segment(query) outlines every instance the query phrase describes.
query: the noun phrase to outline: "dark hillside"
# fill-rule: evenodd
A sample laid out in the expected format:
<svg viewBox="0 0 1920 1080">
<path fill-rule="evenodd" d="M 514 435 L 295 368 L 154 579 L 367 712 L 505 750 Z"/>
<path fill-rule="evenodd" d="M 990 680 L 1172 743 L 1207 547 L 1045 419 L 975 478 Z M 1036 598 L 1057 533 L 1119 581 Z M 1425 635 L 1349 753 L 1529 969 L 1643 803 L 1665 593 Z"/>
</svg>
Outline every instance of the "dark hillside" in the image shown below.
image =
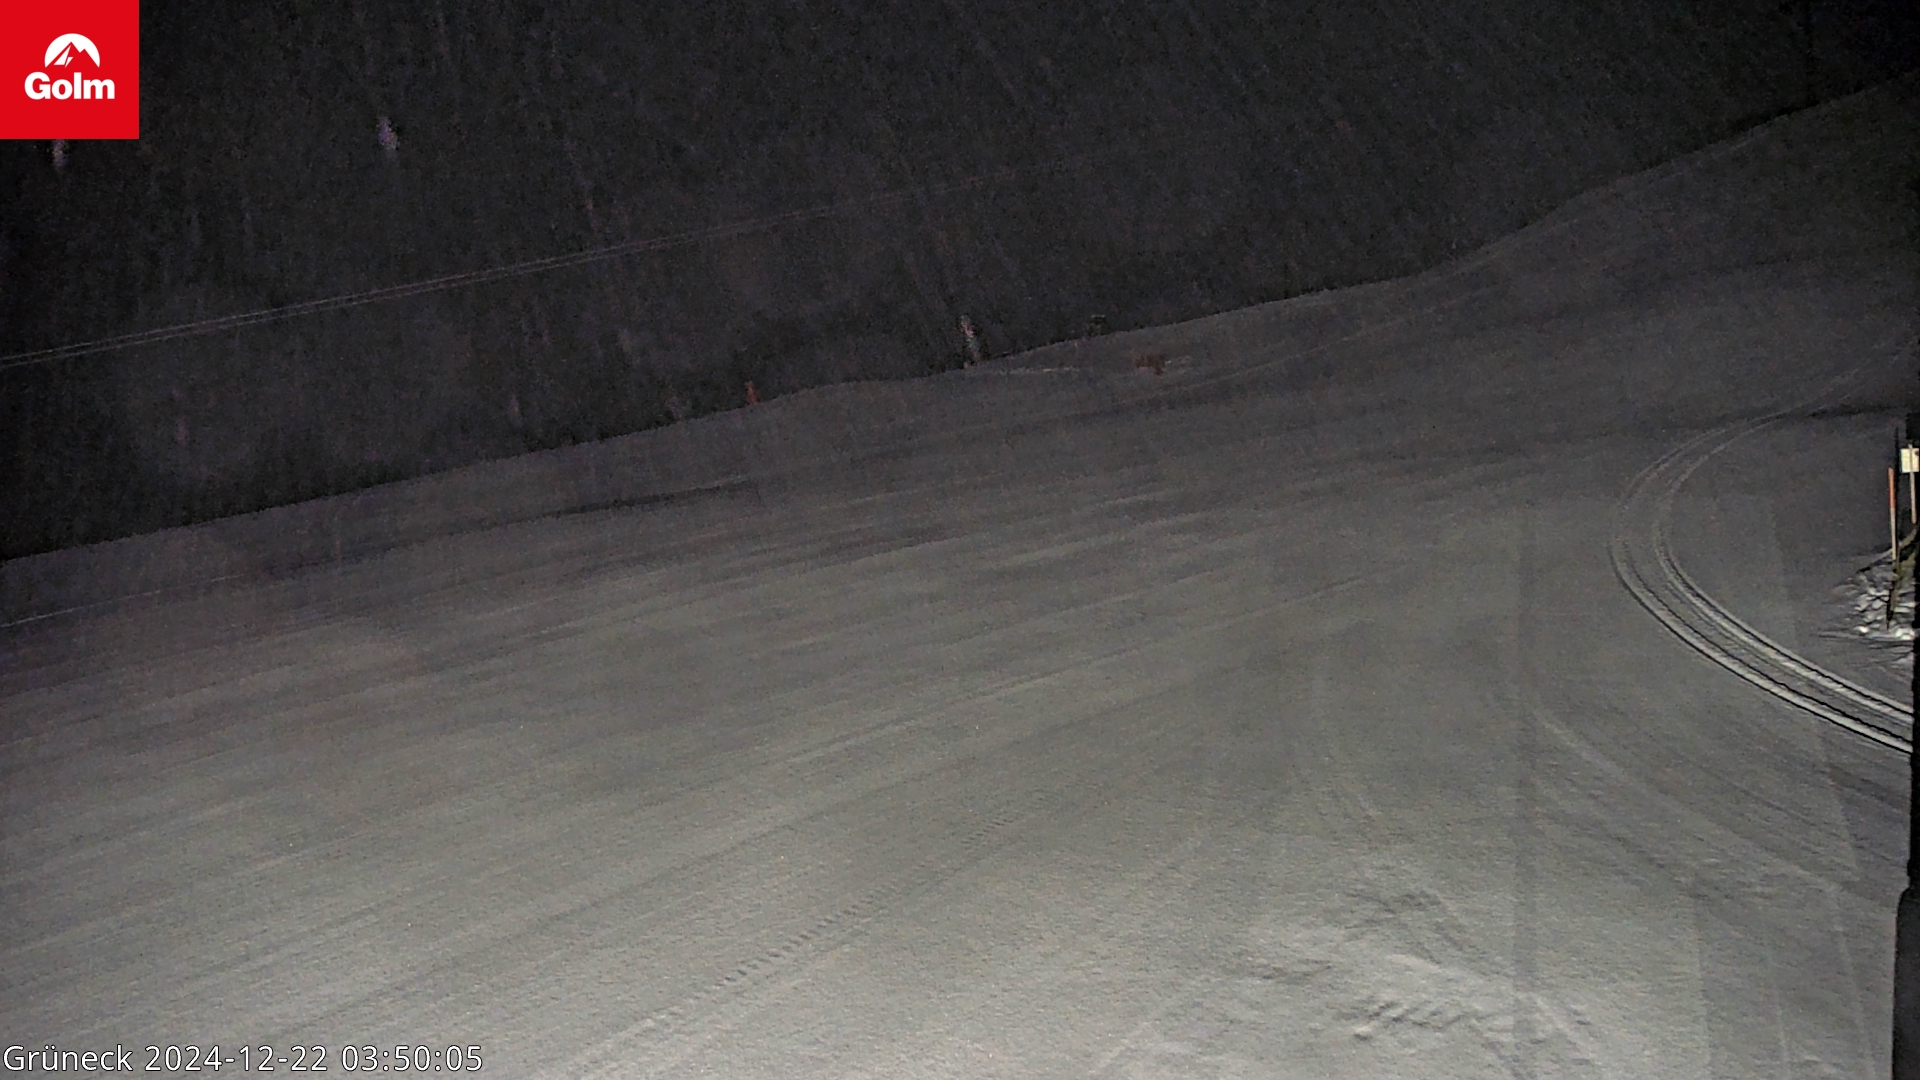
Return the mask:
<svg viewBox="0 0 1920 1080">
<path fill-rule="evenodd" d="M 143 34 L 142 141 L 0 147 L 0 523 L 0 557 L 27 554 L 632 430 L 743 403 L 749 380 L 762 398 L 821 382 L 914 375 L 956 363 L 965 315 L 996 354 L 1109 329 L 1172 321 L 1289 295 L 1413 272 L 1511 231 L 1586 188 L 1712 142 L 1783 111 L 1844 94 L 1915 66 L 1912 6 L 1874 0 L 1538 3 L 1401 0 L 1335 4 L 1074 3 L 622 3 L 611 0 L 230 4 L 180 0 L 149 7 Z M 44 351 L 331 298 L 331 309 L 73 356 Z M 381 300 L 380 290 L 490 269 L 500 276 Z M 596 252 L 567 268 L 512 270 L 539 259 Z"/>
</svg>

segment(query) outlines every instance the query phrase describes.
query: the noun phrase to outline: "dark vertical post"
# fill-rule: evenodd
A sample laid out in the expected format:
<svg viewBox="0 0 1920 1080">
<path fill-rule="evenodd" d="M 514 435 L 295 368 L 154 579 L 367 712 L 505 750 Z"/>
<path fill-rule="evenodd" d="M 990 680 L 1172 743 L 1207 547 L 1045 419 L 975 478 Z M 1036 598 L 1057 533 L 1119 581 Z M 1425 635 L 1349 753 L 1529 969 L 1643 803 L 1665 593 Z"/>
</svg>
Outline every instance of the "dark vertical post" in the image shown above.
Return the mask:
<svg viewBox="0 0 1920 1080">
<path fill-rule="evenodd" d="M 1920 753 L 1909 751 L 1909 852 L 1907 862 L 1907 881 L 1897 905 L 1893 998 L 1892 1071 L 1893 1080 L 1920 1080 Z M 1920 743 L 1920 601 L 1915 604 L 1916 653 L 1912 681 L 1912 697 L 1916 722 L 1910 736 L 1910 743 Z M 1906 224 L 1911 242 L 1920 247 L 1920 176 L 1909 181 L 1910 200 Z M 1912 444 L 1920 434 L 1920 412 L 1909 412 L 1907 419 L 1907 441 Z"/>
<path fill-rule="evenodd" d="M 1920 754 L 1909 754 L 1909 853 L 1907 861 L 1907 882 L 1897 905 L 1893 1000 L 1892 1080 L 1920 1080 L 1920 812 Z M 1908 414 L 1906 440 L 1910 446 L 1920 440 L 1920 411 Z M 1917 654 L 1912 681 L 1912 691 L 1916 714 L 1920 714 L 1920 655 Z M 1915 604 L 1916 649 L 1920 651 L 1920 603 Z"/>
</svg>

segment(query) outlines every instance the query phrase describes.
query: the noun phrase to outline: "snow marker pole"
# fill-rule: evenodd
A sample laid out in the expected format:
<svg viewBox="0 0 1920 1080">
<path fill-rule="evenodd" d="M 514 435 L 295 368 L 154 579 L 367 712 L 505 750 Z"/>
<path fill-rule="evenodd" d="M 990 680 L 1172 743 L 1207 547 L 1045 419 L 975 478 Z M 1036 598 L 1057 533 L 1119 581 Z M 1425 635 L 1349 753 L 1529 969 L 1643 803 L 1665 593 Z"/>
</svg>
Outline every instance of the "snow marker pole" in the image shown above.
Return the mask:
<svg viewBox="0 0 1920 1080">
<path fill-rule="evenodd" d="M 1897 509 L 1897 482 L 1894 468 L 1888 468 L 1890 555 L 1888 595 L 1885 604 L 1884 618 L 1886 629 L 1891 630 L 1895 619 L 1897 595 L 1900 588 L 1900 564 L 1898 554 Z"/>
</svg>

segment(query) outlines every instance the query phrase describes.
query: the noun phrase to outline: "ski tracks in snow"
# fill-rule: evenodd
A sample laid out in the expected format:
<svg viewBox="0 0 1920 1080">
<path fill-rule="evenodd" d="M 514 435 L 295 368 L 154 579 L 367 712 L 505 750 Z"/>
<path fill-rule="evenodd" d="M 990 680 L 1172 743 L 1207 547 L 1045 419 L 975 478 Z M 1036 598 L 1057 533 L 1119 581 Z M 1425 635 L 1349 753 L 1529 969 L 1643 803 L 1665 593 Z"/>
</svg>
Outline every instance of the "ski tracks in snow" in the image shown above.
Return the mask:
<svg viewBox="0 0 1920 1080">
<path fill-rule="evenodd" d="M 1090 740 L 1083 729 L 1125 708 L 1131 700 L 1102 701 L 1091 684 L 1080 698 L 1097 706 L 1056 721 L 1011 742 L 958 758 L 861 799 L 870 818 L 891 820 L 896 834 L 902 821 L 887 808 L 912 805 L 908 829 L 886 846 L 912 862 L 903 868 L 876 876 L 867 888 L 844 898 L 815 922 L 725 970 L 708 985 L 665 1007 L 655 1008 L 571 1058 L 557 1075 L 585 1077 L 670 1074 L 731 1026 L 729 1013 L 760 993 L 796 979 L 802 967 L 851 941 L 869 926 L 1015 840 L 1039 821 L 1058 823 L 1096 805 L 1113 801 L 1130 780 L 1151 772 L 1172 748 L 1180 733 L 1165 729 L 1108 733 Z M 1112 650 L 990 696 L 1013 698 L 1063 680 L 1101 682 L 1103 669 L 1152 666 L 1152 654 L 1188 648 L 1196 638 L 1228 635 L 1295 605 L 1327 601 L 1364 583 L 1358 579 L 1344 579 L 1197 625 L 1146 645 Z M 802 756 L 809 761 L 936 721 L 956 722 L 951 705 L 938 716 L 902 717 L 880 729 L 867 729 Z M 1235 821 L 1256 816 L 1261 805 L 1243 809 Z M 861 807 L 834 807 L 826 813 L 859 812 Z M 761 903 L 782 907 L 777 897 L 761 897 Z M 905 788 L 922 788 L 920 799 Z M 1183 861 L 1176 856 L 1163 870 Z"/>
<path fill-rule="evenodd" d="M 1742 439 L 1802 411 L 1805 405 L 1758 419 L 1735 422 L 1715 428 L 1671 450 L 1633 479 L 1620 506 L 1610 544 L 1612 563 L 1620 582 L 1656 620 L 1702 655 L 1765 692 L 1866 739 L 1902 753 L 1912 753 L 1913 718 L 1910 707 L 1821 668 L 1767 637 L 1708 596 L 1677 562 L 1670 547 L 1671 512 L 1678 493 L 1694 473 Z"/>
</svg>

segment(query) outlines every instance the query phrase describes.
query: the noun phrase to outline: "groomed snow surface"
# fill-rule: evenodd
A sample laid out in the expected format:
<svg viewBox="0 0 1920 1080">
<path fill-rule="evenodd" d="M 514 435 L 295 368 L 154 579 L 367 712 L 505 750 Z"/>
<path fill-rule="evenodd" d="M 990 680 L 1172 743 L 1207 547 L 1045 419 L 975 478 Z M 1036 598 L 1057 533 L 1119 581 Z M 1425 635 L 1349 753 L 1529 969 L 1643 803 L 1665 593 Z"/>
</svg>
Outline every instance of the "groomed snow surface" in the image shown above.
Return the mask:
<svg viewBox="0 0 1920 1080">
<path fill-rule="evenodd" d="M 1594 193 L 1492 248 L 1425 276 L 1067 346 L 919 383 L 810 392 L 721 419 L 409 487 L 408 506 L 461 503 L 384 519 L 399 542 L 326 557 L 260 561 L 261 528 L 219 565 L 221 525 L 7 568 L 65 598 L 0 631 L 0 1043 L 79 1050 L 177 1044 L 326 1048 L 336 1076 L 347 1045 L 481 1046 L 488 1077 L 1878 1077 L 1887 1074 L 1893 913 L 1905 860 L 1906 755 L 1797 707 L 1685 642 L 1625 587 L 1615 559 L 1650 528 L 1699 592 L 1793 658 L 1891 695 L 1904 678 L 1846 630 L 1846 583 L 1885 539 L 1884 468 L 1915 377 L 1913 214 L 1902 202 L 1920 129 L 1911 81 L 1801 115 Z M 611 469 L 674 445 L 712 465 L 688 498 L 599 498 L 437 533 L 480 493 L 570 462 L 602 492 Z M 157 551 L 193 552 L 200 583 L 102 603 Z M 1699 435 L 1729 431 L 1676 482 L 1629 506 L 1635 477 Z"/>
</svg>

